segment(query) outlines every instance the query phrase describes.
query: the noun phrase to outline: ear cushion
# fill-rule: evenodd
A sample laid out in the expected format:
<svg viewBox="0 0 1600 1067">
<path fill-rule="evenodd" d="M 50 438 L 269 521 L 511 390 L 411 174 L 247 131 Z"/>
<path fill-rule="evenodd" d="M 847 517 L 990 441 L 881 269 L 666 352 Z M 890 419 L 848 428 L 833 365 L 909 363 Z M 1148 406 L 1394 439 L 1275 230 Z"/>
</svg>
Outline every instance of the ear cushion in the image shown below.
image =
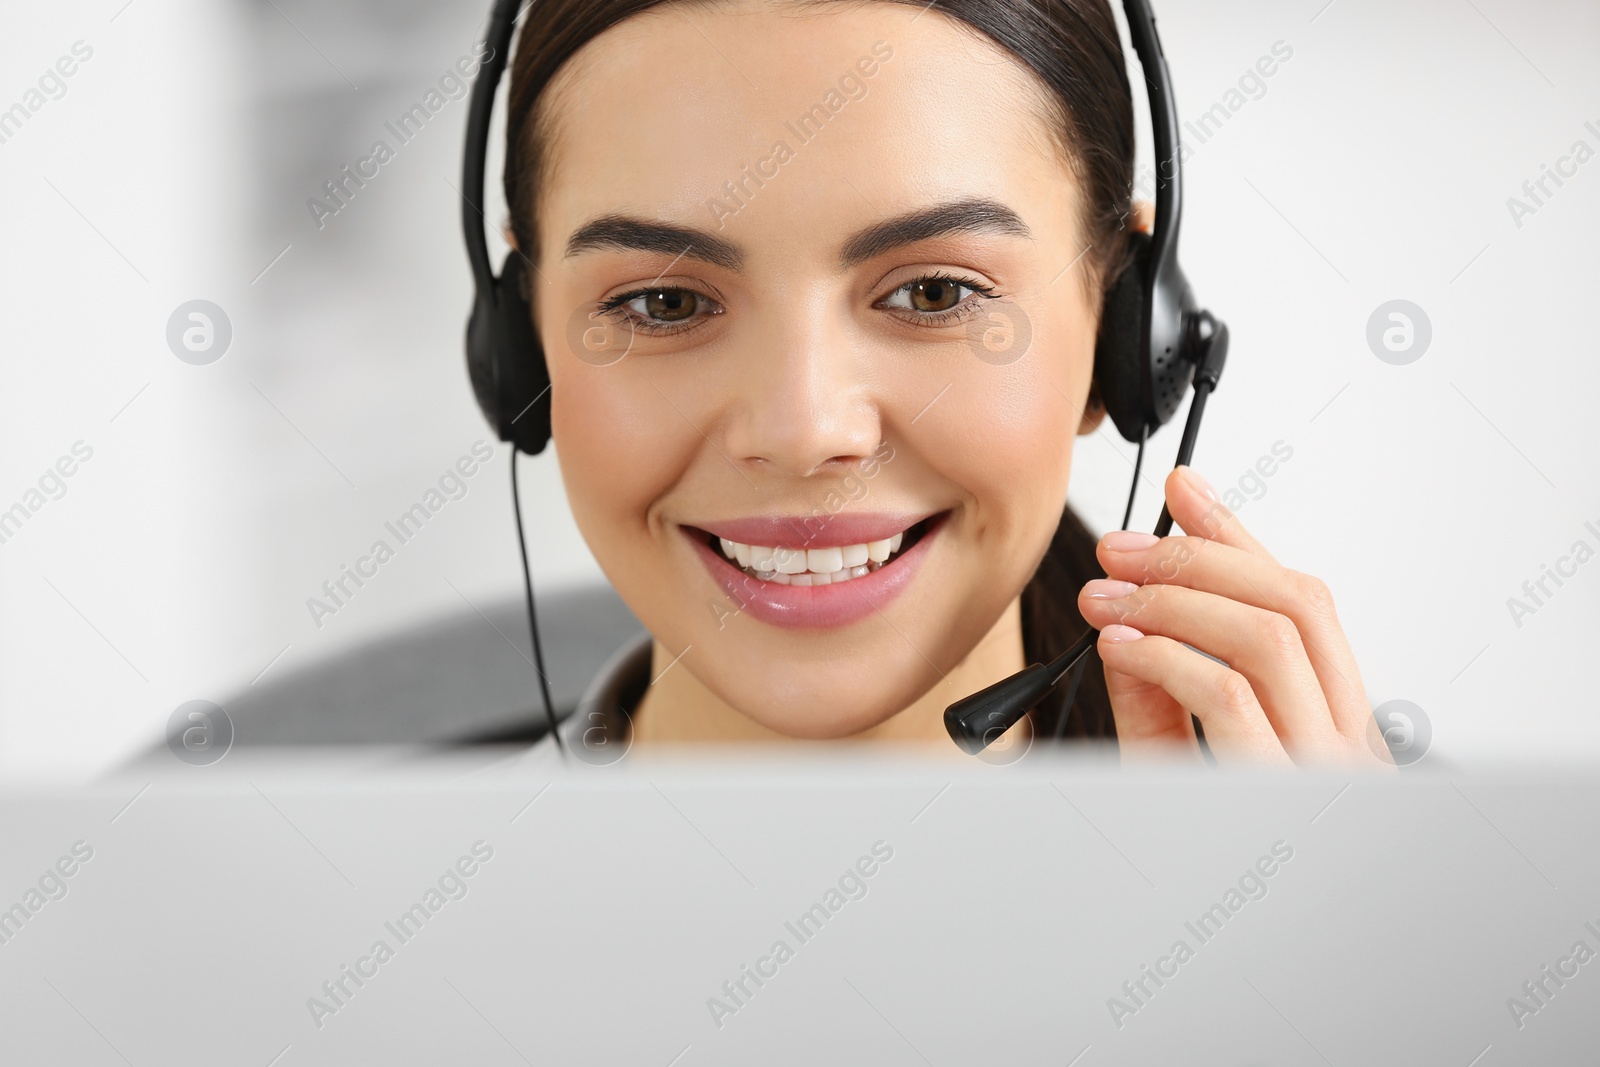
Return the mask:
<svg viewBox="0 0 1600 1067">
<path fill-rule="evenodd" d="M 483 414 L 500 439 L 531 455 L 541 453 L 550 440 L 550 381 L 544 355 L 533 326 L 532 311 L 527 297 L 525 261 L 514 249 L 506 257 L 493 294 L 479 296 L 468 323 L 467 362 L 474 393 Z"/>
<path fill-rule="evenodd" d="M 1094 375 L 1100 397 L 1111 419 L 1123 437 L 1130 442 L 1138 442 L 1145 425 L 1149 406 L 1144 395 L 1141 365 L 1147 357 L 1143 350 L 1142 330 L 1145 300 L 1145 279 L 1151 244 L 1150 235 L 1135 230 L 1130 236 L 1130 254 L 1125 268 L 1106 290 L 1096 345 Z"/>
<path fill-rule="evenodd" d="M 499 408 L 499 374 L 495 358 L 494 320 L 497 314 L 492 296 L 480 293 L 474 301 L 467 327 L 465 351 L 469 377 L 475 398 L 482 414 L 499 439 L 506 440 L 500 429 Z"/>
</svg>

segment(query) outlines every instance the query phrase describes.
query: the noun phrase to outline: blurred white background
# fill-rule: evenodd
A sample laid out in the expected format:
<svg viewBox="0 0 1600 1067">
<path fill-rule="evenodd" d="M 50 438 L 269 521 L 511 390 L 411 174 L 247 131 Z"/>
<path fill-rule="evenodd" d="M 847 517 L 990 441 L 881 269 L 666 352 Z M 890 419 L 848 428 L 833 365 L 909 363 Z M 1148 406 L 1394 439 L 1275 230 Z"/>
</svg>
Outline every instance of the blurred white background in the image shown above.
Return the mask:
<svg viewBox="0 0 1600 1067">
<path fill-rule="evenodd" d="M 23 502 L 29 515 L 0 545 L 0 777 L 85 777 L 159 742 L 172 709 L 327 660 L 426 620 L 520 597 L 504 445 L 492 441 L 471 399 L 460 344 L 470 291 L 459 235 L 459 165 L 466 100 L 452 101 L 320 230 L 305 202 L 359 157 L 476 42 L 487 1 L 97 0 L 0 7 L 0 110 L 22 102 L 30 113 L 0 130 L 0 188 L 6 220 L 0 254 L 0 510 Z M 1311 0 L 1216 3 L 1162 0 L 1156 8 L 1184 119 L 1195 121 L 1280 41 L 1293 51 L 1204 144 L 1190 136 L 1183 261 L 1202 302 L 1231 323 L 1234 350 L 1195 463 L 1220 489 L 1241 488 L 1244 519 L 1283 562 L 1332 585 L 1374 704 L 1404 697 L 1427 711 L 1439 754 L 1462 763 L 1501 757 L 1600 757 L 1589 662 L 1600 627 L 1600 563 L 1586 563 L 1518 626 L 1506 602 L 1581 540 L 1600 551 L 1600 480 L 1594 476 L 1593 412 L 1600 385 L 1593 331 L 1600 160 L 1588 161 L 1519 225 L 1506 202 L 1583 141 L 1600 153 L 1600 8 L 1579 0 Z M 305 604 L 481 439 L 495 458 L 344 607 L 317 628 Z M 601 580 L 566 508 L 553 453 L 522 461 L 532 554 L 540 594 Z M 1133 449 L 1102 433 L 1082 444 L 1070 498 L 1096 530 L 1119 522 Z M 176 359 L 165 337 L 174 308 L 198 298 L 225 309 L 233 335 L 223 359 L 199 367 Z M 1429 350 L 1407 366 L 1378 360 L 1365 338 L 1374 309 L 1396 298 L 1416 303 L 1432 323 Z M 1177 428 L 1154 440 L 1134 526 L 1152 526 Z M 27 494 L 81 440 L 93 454 L 34 511 Z M 30 106 L 28 92 L 79 42 L 93 52 Z M 1280 442 L 1293 456 L 1259 480 L 1251 472 Z M 502 219 L 495 144 L 490 218 Z M 1141 162 L 1151 155 L 1140 96 Z"/>
</svg>

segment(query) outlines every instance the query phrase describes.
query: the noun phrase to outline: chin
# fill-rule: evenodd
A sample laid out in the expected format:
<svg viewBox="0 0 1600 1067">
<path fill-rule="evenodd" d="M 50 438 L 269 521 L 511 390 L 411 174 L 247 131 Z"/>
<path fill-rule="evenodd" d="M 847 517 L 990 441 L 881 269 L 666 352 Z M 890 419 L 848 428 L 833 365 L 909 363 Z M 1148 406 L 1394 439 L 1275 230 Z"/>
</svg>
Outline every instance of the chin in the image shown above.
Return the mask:
<svg viewBox="0 0 1600 1067">
<path fill-rule="evenodd" d="M 796 664 L 779 671 L 766 671 L 752 677 L 724 678 L 701 676 L 702 684 L 754 722 L 785 736 L 805 740 L 835 740 L 853 736 L 888 721 L 926 693 L 941 678 L 930 665 L 913 655 L 914 663 L 902 660 L 887 664 L 879 657 L 859 663 L 838 660 L 827 665 L 832 677 L 820 681 L 815 671 Z"/>
</svg>

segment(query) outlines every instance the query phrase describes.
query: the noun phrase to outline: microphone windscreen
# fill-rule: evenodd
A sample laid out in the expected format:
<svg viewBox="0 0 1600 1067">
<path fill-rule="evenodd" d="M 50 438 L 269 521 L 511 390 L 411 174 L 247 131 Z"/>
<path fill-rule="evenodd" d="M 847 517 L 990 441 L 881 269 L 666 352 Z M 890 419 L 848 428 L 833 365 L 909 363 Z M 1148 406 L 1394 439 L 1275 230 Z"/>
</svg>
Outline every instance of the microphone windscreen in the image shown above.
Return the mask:
<svg viewBox="0 0 1600 1067">
<path fill-rule="evenodd" d="M 1033 664 L 1022 671 L 958 701 L 947 708 L 944 717 L 945 726 L 953 741 L 966 752 L 975 755 L 999 738 L 1052 689 L 1055 683 L 1043 664 Z"/>
</svg>

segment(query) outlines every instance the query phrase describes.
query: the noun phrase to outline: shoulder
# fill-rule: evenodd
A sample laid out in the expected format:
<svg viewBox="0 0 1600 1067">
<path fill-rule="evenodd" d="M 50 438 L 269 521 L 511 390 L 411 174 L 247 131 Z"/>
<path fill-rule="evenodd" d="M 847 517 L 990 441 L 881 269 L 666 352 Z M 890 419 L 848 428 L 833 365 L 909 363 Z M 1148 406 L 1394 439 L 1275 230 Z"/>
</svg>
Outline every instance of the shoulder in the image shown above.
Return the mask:
<svg viewBox="0 0 1600 1067">
<path fill-rule="evenodd" d="M 585 762 L 601 764 L 613 762 L 625 752 L 630 740 L 631 715 L 650 684 L 653 638 L 647 631 L 641 630 L 613 652 L 596 672 L 580 697 L 575 710 L 557 725 L 567 749 Z M 555 746 L 548 734 L 533 746 L 535 751 Z"/>
</svg>

